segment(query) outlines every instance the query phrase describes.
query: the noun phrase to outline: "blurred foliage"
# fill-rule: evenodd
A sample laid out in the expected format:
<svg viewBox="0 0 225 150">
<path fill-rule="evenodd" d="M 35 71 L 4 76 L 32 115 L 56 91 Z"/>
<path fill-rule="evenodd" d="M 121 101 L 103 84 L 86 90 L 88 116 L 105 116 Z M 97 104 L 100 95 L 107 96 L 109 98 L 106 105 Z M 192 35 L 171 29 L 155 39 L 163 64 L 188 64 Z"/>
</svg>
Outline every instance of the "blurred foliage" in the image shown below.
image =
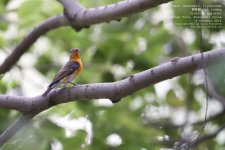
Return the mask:
<svg viewBox="0 0 225 150">
<path fill-rule="evenodd" d="M 186 26 L 176 26 L 177 21 L 185 23 L 186 19 L 171 19 L 171 18 L 188 14 L 191 8 L 179 9 L 172 5 L 195 4 L 195 1 L 176 0 L 168 7 L 157 7 L 118 21 L 93 25 L 89 28 L 76 32 L 71 27 L 64 27 L 53 30 L 40 38 L 22 58 L 18 64 L 8 73 L 0 77 L 0 92 L 9 94 L 26 95 L 31 91 L 24 83 L 28 82 L 33 91 L 38 88 L 44 91 L 46 86 L 68 58 L 69 50 L 73 47 L 79 47 L 84 65 L 84 69 L 80 77 L 75 82 L 79 84 L 102 82 L 111 82 L 123 79 L 131 75 L 169 61 L 173 58 L 199 52 L 199 30 Z M 168 139 L 178 139 L 184 136 L 184 129 L 180 127 L 168 127 L 172 124 L 178 125 L 190 120 L 189 114 L 200 120 L 204 118 L 204 111 L 205 97 L 200 96 L 203 90 L 203 78 L 197 73 L 185 75 L 165 81 L 166 85 L 153 86 L 143 89 L 113 105 L 108 100 L 94 100 L 73 102 L 56 106 L 38 115 L 29 125 L 25 127 L 12 139 L 4 145 L 3 149 L 11 150 L 18 149 L 24 150 L 35 149 L 44 150 L 51 149 L 55 150 L 57 146 L 66 150 L 77 149 L 97 150 L 102 149 L 157 150 L 161 148 L 173 148 L 173 144 L 164 145 Z M 36 26 L 48 18 L 63 13 L 63 8 L 57 1 L 43 0 L 22 0 L 0 0 L 0 55 L 5 56 Z M 224 23 L 222 28 L 214 29 L 203 28 L 203 47 L 205 51 L 225 46 L 224 35 Z M 223 64 L 208 69 L 208 73 L 217 90 L 221 95 L 225 96 L 224 85 L 225 68 Z M 0 131 L 2 132 L 19 115 L 14 111 L 0 109 Z M 225 145 L 215 138 L 201 144 L 197 149 L 224 149 Z M 82 0 L 81 3 L 86 7 L 94 7 L 118 2 L 118 0 Z M 92 134 L 88 143 L 86 138 L 90 133 L 88 127 L 73 123 L 85 118 L 90 121 Z M 224 121 L 224 116 L 212 122 L 219 127 Z M 54 116 L 65 119 L 56 123 L 50 118 Z M 118 140 L 110 139 L 111 135 L 119 135 Z M 209 0 L 203 0 L 202 4 L 210 4 Z M 217 4 L 221 4 L 224 11 L 224 4 L 218 0 Z M 171 14 L 167 17 L 163 17 L 165 12 Z M 209 100 L 214 104 L 217 100 Z M 33 93 L 34 96 L 41 93 Z M 68 132 L 73 134 L 68 136 Z M 100 101 L 104 101 L 103 105 Z"/>
</svg>

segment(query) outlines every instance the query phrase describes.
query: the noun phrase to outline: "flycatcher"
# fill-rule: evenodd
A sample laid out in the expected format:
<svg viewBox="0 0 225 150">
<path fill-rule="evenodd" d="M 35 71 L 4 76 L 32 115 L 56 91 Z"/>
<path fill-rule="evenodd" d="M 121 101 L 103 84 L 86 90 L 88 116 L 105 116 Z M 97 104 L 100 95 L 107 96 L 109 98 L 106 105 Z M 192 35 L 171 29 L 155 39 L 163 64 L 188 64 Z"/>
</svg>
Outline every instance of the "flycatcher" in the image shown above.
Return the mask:
<svg viewBox="0 0 225 150">
<path fill-rule="evenodd" d="M 83 66 L 80 55 L 80 50 L 78 48 L 74 48 L 72 49 L 71 50 L 71 54 L 69 59 L 67 63 L 61 68 L 59 72 L 54 78 L 50 85 L 49 85 L 47 89 L 42 95 L 43 97 L 47 96 L 48 93 L 54 88 L 59 85 L 64 84 L 64 85 L 68 83 L 72 83 L 73 85 L 72 81 L 79 75 L 82 70 Z"/>
</svg>

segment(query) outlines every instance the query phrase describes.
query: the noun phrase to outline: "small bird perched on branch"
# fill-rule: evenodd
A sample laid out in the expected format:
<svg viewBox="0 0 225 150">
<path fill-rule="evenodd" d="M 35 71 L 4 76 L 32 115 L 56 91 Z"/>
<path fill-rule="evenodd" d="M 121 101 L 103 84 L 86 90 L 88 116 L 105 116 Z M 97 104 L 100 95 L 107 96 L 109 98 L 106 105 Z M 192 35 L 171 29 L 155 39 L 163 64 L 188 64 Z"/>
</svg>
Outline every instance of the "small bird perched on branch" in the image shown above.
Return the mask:
<svg viewBox="0 0 225 150">
<path fill-rule="evenodd" d="M 62 84 L 70 83 L 74 84 L 71 82 L 79 75 L 82 70 L 83 67 L 80 55 L 80 50 L 77 48 L 72 48 L 70 52 L 71 54 L 69 59 L 67 63 L 62 67 L 57 75 L 56 75 L 51 83 L 48 87 L 46 91 L 42 94 L 43 97 L 47 96 L 48 93 L 55 87 Z"/>
</svg>

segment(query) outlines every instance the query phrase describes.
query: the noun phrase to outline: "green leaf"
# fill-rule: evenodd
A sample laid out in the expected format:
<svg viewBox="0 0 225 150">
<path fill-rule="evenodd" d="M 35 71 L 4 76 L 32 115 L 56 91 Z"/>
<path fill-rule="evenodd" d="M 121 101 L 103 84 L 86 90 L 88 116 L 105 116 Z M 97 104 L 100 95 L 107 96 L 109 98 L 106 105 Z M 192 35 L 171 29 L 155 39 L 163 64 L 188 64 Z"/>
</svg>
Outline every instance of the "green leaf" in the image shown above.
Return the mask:
<svg viewBox="0 0 225 150">
<path fill-rule="evenodd" d="M 175 94 L 173 90 L 170 90 L 167 94 L 167 95 L 166 99 L 168 104 L 173 107 L 180 107 L 184 106 L 184 101 L 178 98 Z"/>
</svg>

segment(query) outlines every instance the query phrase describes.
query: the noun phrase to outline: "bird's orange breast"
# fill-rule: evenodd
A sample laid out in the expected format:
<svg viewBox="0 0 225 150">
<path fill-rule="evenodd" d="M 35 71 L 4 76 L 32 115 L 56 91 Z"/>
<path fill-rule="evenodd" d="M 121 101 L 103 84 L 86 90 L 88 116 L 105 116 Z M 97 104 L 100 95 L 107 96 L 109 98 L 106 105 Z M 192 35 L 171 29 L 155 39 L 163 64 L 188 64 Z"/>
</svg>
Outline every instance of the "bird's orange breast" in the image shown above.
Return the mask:
<svg viewBox="0 0 225 150">
<path fill-rule="evenodd" d="M 83 65 L 79 54 L 78 53 L 74 53 L 71 55 L 71 59 L 74 61 L 79 63 L 79 68 L 73 73 L 76 78 L 78 75 L 79 75 L 83 68 Z"/>
<path fill-rule="evenodd" d="M 75 62 L 78 62 L 80 66 L 79 67 L 74 73 L 74 76 L 78 77 L 77 76 L 79 75 L 83 68 L 83 65 L 80 59 L 77 61 Z"/>
</svg>

